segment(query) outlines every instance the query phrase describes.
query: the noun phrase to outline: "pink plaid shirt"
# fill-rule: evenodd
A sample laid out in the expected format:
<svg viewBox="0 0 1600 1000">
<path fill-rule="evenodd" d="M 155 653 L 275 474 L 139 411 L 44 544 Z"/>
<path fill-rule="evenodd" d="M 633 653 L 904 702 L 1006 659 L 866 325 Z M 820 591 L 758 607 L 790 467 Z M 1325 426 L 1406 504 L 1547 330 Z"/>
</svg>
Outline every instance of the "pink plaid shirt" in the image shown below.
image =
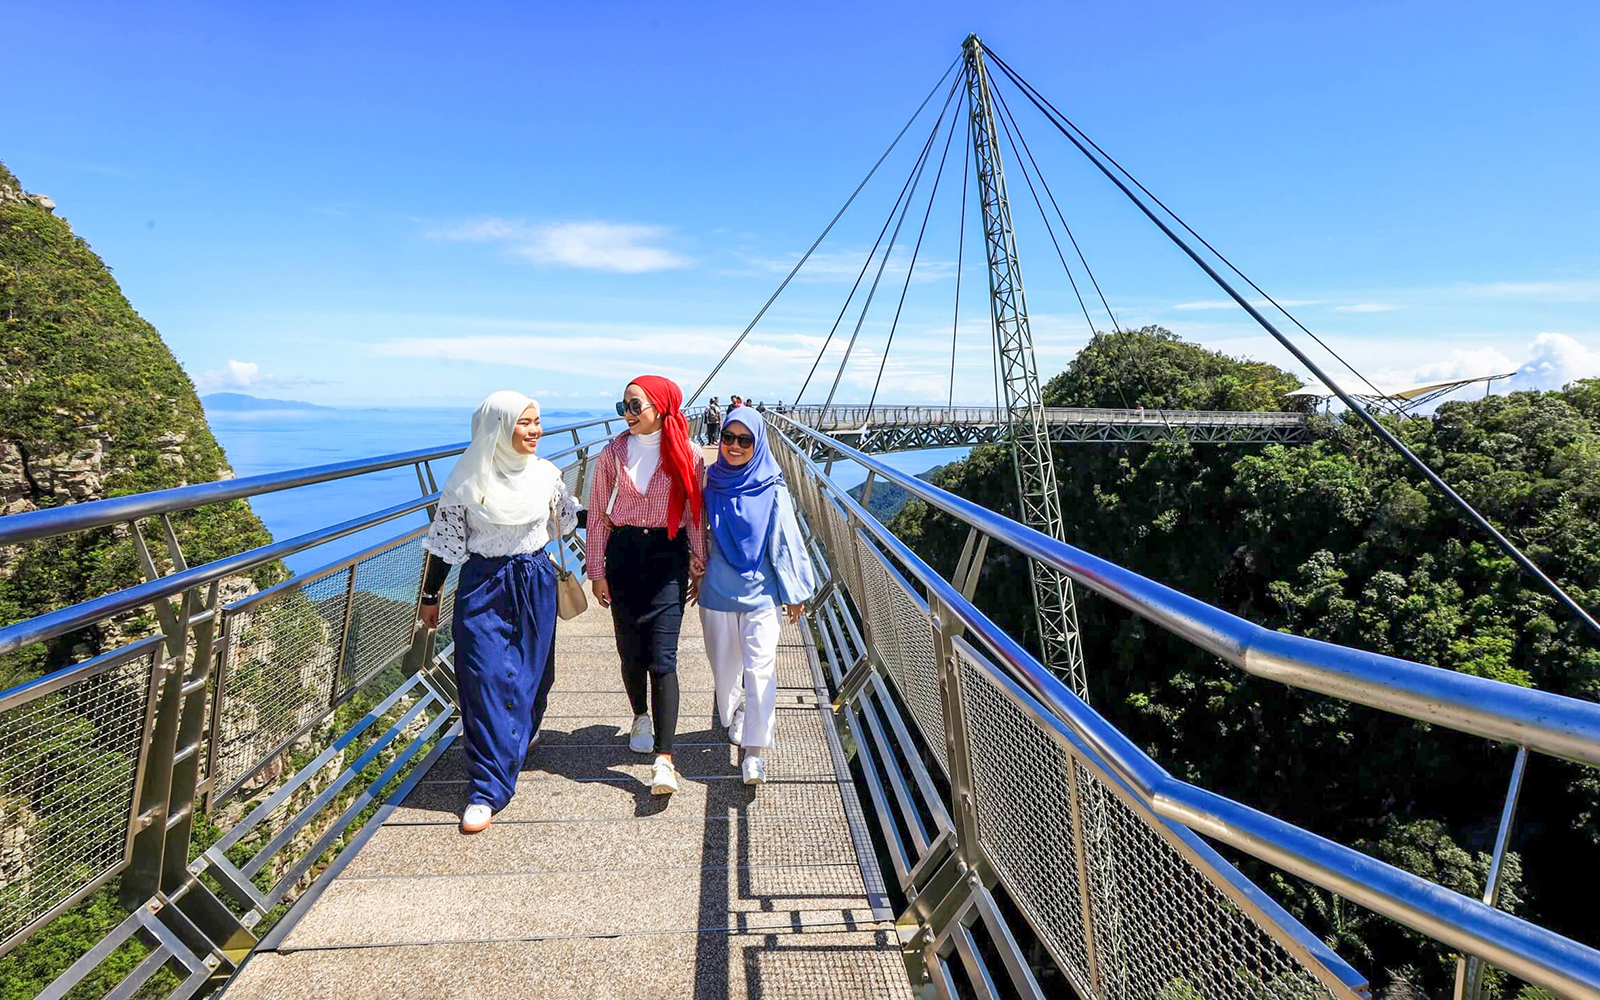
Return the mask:
<svg viewBox="0 0 1600 1000">
<path fill-rule="evenodd" d="M 612 525 L 665 528 L 669 510 L 671 481 L 664 463 L 658 467 L 642 495 L 634 486 L 630 478 L 622 471 L 628 433 L 624 431 L 602 451 L 595 468 L 590 490 L 586 548 L 587 574 L 590 579 L 604 579 L 606 572 L 605 551 Z M 687 535 L 692 554 L 703 563 L 706 557 L 706 537 L 703 525 L 698 529 L 691 527 L 689 507 L 686 503 L 681 528 Z M 703 483 L 705 471 L 704 459 L 697 448 L 691 447 L 694 457 L 694 473 L 697 483 Z M 620 473 L 620 482 L 608 523 L 604 515 Z"/>
</svg>

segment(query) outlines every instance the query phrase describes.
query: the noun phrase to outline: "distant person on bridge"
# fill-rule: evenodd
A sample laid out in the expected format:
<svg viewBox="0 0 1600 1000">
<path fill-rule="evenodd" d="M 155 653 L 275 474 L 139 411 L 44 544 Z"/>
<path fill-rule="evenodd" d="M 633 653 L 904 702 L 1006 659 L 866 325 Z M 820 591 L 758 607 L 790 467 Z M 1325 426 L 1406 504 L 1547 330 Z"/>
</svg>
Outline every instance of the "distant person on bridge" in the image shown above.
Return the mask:
<svg viewBox="0 0 1600 1000">
<path fill-rule="evenodd" d="M 713 670 L 717 711 L 732 744 L 745 748 L 741 769 L 746 785 L 765 782 L 765 752 L 773 746 L 776 702 L 775 660 L 781 629 L 779 604 L 788 622 L 796 622 L 818 586 L 781 468 L 767 444 L 765 420 L 748 406 L 730 411 L 722 426 L 718 459 L 707 471 L 705 494 L 708 552 L 705 571 L 696 588 L 708 655 Z"/>
<path fill-rule="evenodd" d="M 526 753 L 536 741 L 553 677 L 554 626 L 557 620 L 556 573 L 544 547 L 552 538 L 550 519 L 554 512 L 563 536 L 579 526 L 578 507 L 556 465 L 535 455 L 541 432 L 539 403 L 515 391 L 499 391 L 488 397 L 472 416 L 472 441 L 454 467 L 441 492 L 439 507 L 422 547 L 428 552 L 419 617 L 427 628 L 438 627 L 439 594 L 451 565 L 460 565 L 453 612 L 454 665 L 469 787 L 460 827 L 464 833 L 479 833 L 511 799 Z"/>
<path fill-rule="evenodd" d="M 715 444 L 720 429 L 722 412 L 718 402 L 718 397 L 713 396 L 709 400 L 706 407 L 704 419 L 704 443 L 708 445 Z"/>
<path fill-rule="evenodd" d="M 650 790 L 659 796 L 673 793 L 679 786 L 671 753 L 679 710 L 679 684 L 676 672 L 678 642 L 689 578 L 704 573 L 706 555 L 702 505 L 703 457 L 690 440 L 687 419 L 681 411 L 682 391 L 673 381 L 659 376 L 642 376 L 628 384 L 616 411 L 629 425 L 601 454 L 591 488 L 591 507 L 606 515 L 588 526 L 587 569 L 598 604 L 611 608 L 624 683 L 634 713 L 628 745 L 635 753 L 655 753 Z"/>
</svg>

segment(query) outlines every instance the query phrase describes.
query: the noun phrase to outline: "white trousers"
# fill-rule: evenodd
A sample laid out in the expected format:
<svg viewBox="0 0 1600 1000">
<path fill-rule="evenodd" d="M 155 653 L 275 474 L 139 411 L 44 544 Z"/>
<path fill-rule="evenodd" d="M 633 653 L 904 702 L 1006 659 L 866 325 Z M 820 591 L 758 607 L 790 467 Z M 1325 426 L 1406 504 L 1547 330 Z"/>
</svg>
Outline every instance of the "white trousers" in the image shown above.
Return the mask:
<svg viewBox="0 0 1600 1000">
<path fill-rule="evenodd" d="M 716 706 L 724 728 L 731 723 L 735 710 L 742 704 L 745 708 L 742 745 L 748 748 L 769 748 L 773 746 L 776 702 L 775 660 L 781 628 L 779 608 L 772 607 L 752 612 L 730 612 L 710 610 L 701 606 L 700 612 L 705 641 L 714 679 Z"/>
</svg>

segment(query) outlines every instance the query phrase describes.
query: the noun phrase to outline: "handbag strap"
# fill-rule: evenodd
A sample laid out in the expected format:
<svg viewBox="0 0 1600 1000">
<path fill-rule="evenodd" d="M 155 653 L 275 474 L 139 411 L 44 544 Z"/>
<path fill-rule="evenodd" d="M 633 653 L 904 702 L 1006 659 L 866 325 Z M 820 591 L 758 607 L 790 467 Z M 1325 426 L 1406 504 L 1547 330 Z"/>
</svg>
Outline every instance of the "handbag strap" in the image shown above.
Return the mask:
<svg viewBox="0 0 1600 1000">
<path fill-rule="evenodd" d="M 559 555 L 559 565 L 562 573 L 568 573 L 566 562 L 566 547 L 564 537 L 561 529 L 556 500 L 556 493 L 552 491 L 549 513 L 549 531 L 551 538 L 555 541 Z"/>
<path fill-rule="evenodd" d="M 621 459 L 613 449 L 614 464 L 615 468 L 613 485 L 609 501 L 604 514 L 609 518 L 614 508 L 620 487 L 621 478 L 624 473 Z M 626 442 L 622 447 L 626 448 Z"/>
</svg>

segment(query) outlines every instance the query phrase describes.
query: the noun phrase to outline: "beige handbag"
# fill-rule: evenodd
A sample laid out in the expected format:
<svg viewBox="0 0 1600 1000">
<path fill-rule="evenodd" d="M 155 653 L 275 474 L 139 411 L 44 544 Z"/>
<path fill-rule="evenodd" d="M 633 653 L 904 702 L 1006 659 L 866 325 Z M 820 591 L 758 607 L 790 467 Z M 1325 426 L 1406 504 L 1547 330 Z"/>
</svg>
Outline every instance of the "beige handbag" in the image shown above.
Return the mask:
<svg viewBox="0 0 1600 1000">
<path fill-rule="evenodd" d="M 587 607 L 587 599 L 579 580 L 566 566 L 567 548 L 561 529 L 554 496 L 553 495 L 550 510 L 550 533 L 556 543 L 559 556 L 559 564 L 554 559 L 557 581 L 557 608 L 560 619 L 569 620 L 584 612 Z"/>
</svg>

